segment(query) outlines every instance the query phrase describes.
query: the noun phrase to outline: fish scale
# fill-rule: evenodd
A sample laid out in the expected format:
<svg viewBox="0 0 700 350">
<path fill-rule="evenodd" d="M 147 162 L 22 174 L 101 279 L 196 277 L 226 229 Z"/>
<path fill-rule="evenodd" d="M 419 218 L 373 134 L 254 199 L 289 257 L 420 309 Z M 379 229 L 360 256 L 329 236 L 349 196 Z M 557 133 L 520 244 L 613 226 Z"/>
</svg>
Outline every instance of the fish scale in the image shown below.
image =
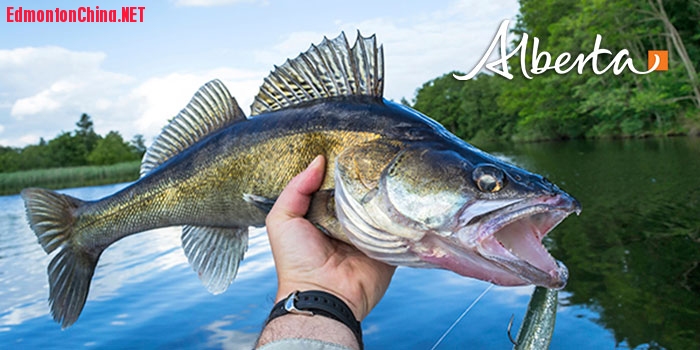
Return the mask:
<svg viewBox="0 0 700 350">
<path fill-rule="evenodd" d="M 510 252 L 498 240 L 499 235 L 531 235 L 533 230 L 546 234 L 570 213 L 581 211 L 577 201 L 540 176 L 504 162 L 460 140 L 430 118 L 406 106 L 383 99 L 383 49 L 373 36 L 366 38 L 359 35 L 352 48 L 343 34 L 332 40 L 327 39 L 279 67 L 266 78 L 251 108 L 251 117 L 246 117 L 223 83 L 215 79 L 199 89 L 183 110 L 166 126 L 145 154 L 139 180 L 108 197 L 88 202 L 47 190 L 34 188 L 22 190 L 28 221 L 47 253 L 58 251 L 48 266 L 50 307 L 54 319 L 66 328 L 75 322 L 83 309 L 96 264 L 102 252 L 113 243 L 129 235 L 167 226 L 183 226 L 182 238 L 185 255 L 209 292 L 221 293 L 233 282 L 248 245 L 248 226 L 263 226 L 268 212 L 285 185 L 319 154 L 328 158 L 325 177 L 319 192 L 314 195 L 307 218 L 326 234 L 355 246 L 368 256 L 389 263 L 419 267 L 440 268 L 503 285 L 537 284 L 551 288 L 562 288 L 568 274 L 544 249 L 530 251 L 516 239 L 508 239 Z M 522 259 L 535 256 L 538 263 Z M 546 272 L 541 266 L 555 266 Z"/>
</svg>

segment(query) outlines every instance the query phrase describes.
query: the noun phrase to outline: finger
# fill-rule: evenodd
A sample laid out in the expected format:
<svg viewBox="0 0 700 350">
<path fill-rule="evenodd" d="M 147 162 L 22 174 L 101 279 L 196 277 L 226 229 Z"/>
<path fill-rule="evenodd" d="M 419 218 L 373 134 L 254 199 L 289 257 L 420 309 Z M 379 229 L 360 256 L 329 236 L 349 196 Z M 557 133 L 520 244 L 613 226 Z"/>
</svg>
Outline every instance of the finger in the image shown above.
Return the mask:
<svg viewBox="0 0 700 350">
<path fill-rule="evenodd" d="M 295 182 L 293 186 L 301 194 L 308 197 L 319 189 L 323 181 L 325 169 L 325 159 L 323 155 L 319 155 L 310 163 L 304 171 L 296 176 L 290 183 Z"/>
<path fill-rule="evenodd" d="M 288 220 L 295 217 L 303 217 L 307 212 L 311 197 L 314 192 L 318 190 L 322 183 L 325 166 L 325 161 L 323 156 L 318 156 L 309 165 L 305 170 L 292 179 L 282 192 L 268 215 L 266 222 L 268 226 L 277 224 Z"/>
</svg>

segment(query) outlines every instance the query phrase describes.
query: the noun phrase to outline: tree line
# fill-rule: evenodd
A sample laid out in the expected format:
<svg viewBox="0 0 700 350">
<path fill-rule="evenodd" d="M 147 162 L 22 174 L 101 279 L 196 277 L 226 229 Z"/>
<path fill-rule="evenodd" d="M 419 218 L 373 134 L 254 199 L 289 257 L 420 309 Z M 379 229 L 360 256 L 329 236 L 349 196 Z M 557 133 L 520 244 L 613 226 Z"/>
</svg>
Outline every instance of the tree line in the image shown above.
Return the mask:
<svg viewBox="0 0 700 350">
<path fill-rule="evenodd" d="M 140 160 L 146 150 L 143 135 L 136 135 L 130 142 L 126 142 L 118 131 L 110 131 L 105 137 L 94 132 L 93 123 L 89 115 L 83 113 L 76 124 L 77 128 L 71 132 L 63 132 L 47 142 L 42 138 L 39 143 L 21 148 L 8 147 L 0 146 L 0 173 L 6 173 L 26 170 L 91 165 L 109 165 L 124 162 Z"/>
<path fill-rule="evenodd" d="M 523 140 L 563 139 L 593 137 L 635 137 L 655 135 L 700 134 L 700 1 L 664 0 L 631 0 L 609 1 L 585 0 L 520 0 L 520 8 L 511 49 L 520 43 L 525 32 L 531 38 L 527 51 L 518 53 L 509 60 L 509 68 L 514 77 L 510 81 L 499 75 L 480 74 L 470 81 L 456 80 L 452 74 L 465 75 L 460 72 L 451 72 L 427 82 L 418 89 L 412 104 L 415 108 L 438 120 L 458 136 L 471 141 L 496 139 Z M 592 52 L 597 33 L 602 36 L 601 48 L 612 51 L 612 55 L 601 55 L 597 65 L 601 70 L 610 64 L 616 53 L 627 49 L 637 70 L 647 70 L 647 50 L 668 50 L 668 71 L 657 71 L 644 75 L 635 74 L 627 70 L 618 76 L 609 71 L 600 75 L 593 73 L 590 61 L 581 75 L 575 70 L 564 75 L 550 70 L 529 80 L 523 76 L 520 61 L 523 54 L 527 69 L 532 66 L 532 37 L 539 38 L 539 50 L 551 52 L 553 61 L 559 54 L 567 52 L 573 57 Z"/>
</svg>

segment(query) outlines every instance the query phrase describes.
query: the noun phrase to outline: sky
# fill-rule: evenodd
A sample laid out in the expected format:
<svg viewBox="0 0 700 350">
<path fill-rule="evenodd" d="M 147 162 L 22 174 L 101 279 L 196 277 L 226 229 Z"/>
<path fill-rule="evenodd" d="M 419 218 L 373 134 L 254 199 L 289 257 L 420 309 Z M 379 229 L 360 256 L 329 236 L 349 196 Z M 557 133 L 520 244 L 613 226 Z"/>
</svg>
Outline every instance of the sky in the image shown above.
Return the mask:
<svg viewBox="0 0 700 350">
<path fill-rule="evenodd" d="M 139 133 L 150 142 L 168 121 L 181 110 L 200 86 L 214 78 L 222 80 L 246 113 L 263 80 L 274 67 L 308 49 L 310 45 L 320 43 L 324 36 L 334 38 L 344 31 L 352 44 L 359 30 L 365 36 L 376 34 L 378 42 L 384 46 L 385 66 L 385 98 L 398 101 L 403 97 L 410 101 L 423 83 L 454 70 L 470 72 L 484 54 L 503 20 L 514 22 L 518 11 L 518 0 L 394 1 L 373 1 L 195 0 L 128 1 L 120 0 L 97 0 L 92 3 L 61 1 L 5 1 L 1 4 L 0 37 L 0 146 L 22 147 L 51 139 L 64 131 L 72 131 L 82 112 L 90 115 L 97 133 L 103 135 L 112 130 L 120 132 L 127 141 Z M 132 23 L 29 23 L 8 22 L 8 7 L 15 11 L 21 6 L 25 10 L 76 10 L 80 6 L 116 11 L 119 18 L 123 6 L 143 6 L 143 20 Z"/>
</svg>

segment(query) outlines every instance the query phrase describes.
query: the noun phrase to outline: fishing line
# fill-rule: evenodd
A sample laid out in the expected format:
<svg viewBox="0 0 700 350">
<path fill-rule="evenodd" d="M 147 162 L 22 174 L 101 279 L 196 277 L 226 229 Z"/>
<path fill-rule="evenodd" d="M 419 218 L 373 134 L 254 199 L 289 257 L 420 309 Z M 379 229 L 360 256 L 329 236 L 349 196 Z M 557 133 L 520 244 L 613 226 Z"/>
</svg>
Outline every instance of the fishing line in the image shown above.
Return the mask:
<svg viewBox="0 0 700 350">
<path fill-rule="evenodd" d="M 452 324 L 443 334 L 432 347 L 431 350 L 435 350 L 438 346 L 444 339 L 452 330 L 462 319 L 480 300 L 493 286 L 493 284 L 489 284 L 481 294 L 468 306 L 465 310 Z"/>
</svg>

